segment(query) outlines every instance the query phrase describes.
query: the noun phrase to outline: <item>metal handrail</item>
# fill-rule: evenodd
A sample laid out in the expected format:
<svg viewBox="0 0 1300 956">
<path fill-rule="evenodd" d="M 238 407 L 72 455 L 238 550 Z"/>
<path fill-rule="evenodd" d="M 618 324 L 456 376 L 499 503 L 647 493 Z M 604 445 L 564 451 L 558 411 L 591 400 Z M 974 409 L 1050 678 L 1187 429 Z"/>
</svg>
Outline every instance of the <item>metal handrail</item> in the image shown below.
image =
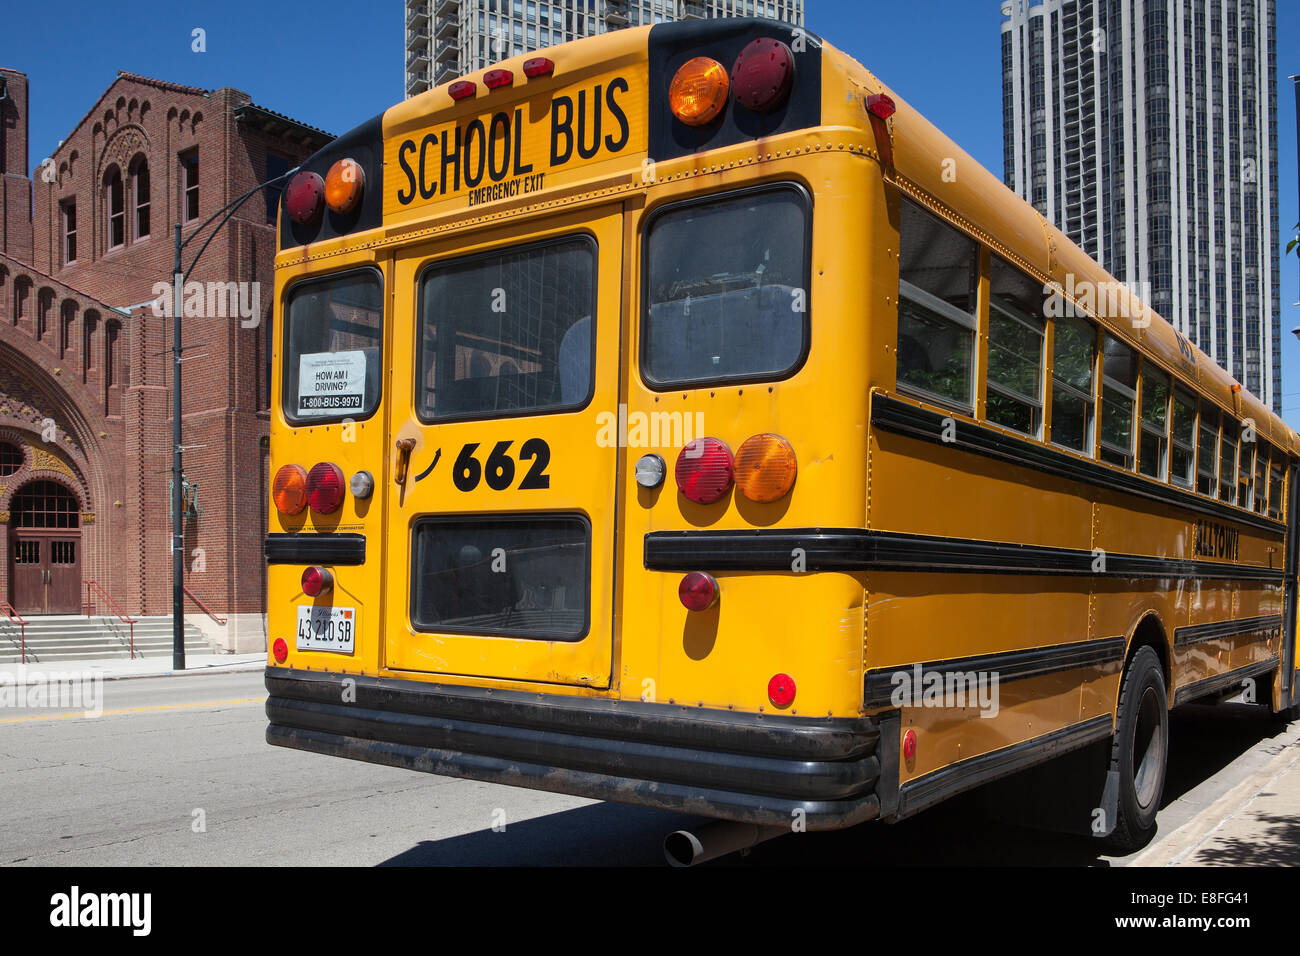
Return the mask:
<svg viewBox="0 0 1300 956">
<path fill-rule="evenodd" d="M 19 624 L 20 628 L 20 651 L 22 663 L 26 665 L 25 642 L 25 628 L 27 623 L 16 610 L 6 601 L 0 599 L 0 610 L 4 611 L 7 617 Z"/>
<path fill-rule="evenodd" d="M 217 615 L 206 606 L 187 586 L 183 586 L 184 593 L 192 600 L 210 617 L 219 624 L 223 626 L 227 623 L 227 619 Z"/>
<path fill-rule="evenodd" d="M 134 660 L 134 625 L 138 620 L 127 616 L 118 604 L 113 600 L 99 583 L 93 580 L 85 581 L 87 589 L 86 612 L 87 619 L 92 617 L 91 608 L 95 606 L 91 599 L 90 592 L 92 588 L 106 601 L 120 621 L 129 625 L 129 638 L 130 642 L 129 649 L 130 658 Z"/>
</svg>

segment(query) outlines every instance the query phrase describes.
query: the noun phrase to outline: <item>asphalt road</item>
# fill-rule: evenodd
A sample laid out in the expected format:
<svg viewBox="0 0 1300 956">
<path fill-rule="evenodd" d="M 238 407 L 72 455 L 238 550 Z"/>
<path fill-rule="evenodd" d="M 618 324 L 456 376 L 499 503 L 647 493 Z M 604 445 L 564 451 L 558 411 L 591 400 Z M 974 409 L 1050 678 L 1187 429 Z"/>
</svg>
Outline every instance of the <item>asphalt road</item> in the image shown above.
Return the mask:
<svg viewBox="0 0 1300 956">
<path fill-rule="evenodd" d="M 110 866 L 115 865 L 663 865 L 663 835 L 696 817 L 404 771 L 271 747 L 265 743 L 264 689 L 260 672 L 105 682 L 102 717 L 87 720 L 77 711 L 0 709 L 0 778 L 5 782 L 0 811 L 0 865 Z M 1118 865 L 1125 861 L 1099 856 L 1089 841 L 1022 828 L 991 813 L 978 792 L 958 798 L 897 826 L 869 825 L 849 831 L 784 837 L 717 865 L 885 865 L 935 864 Z M 1270 744 L 1293 731 L 1243 705 L 1176 711 L 1171 728 L 1171 771 L 1160 821 L 1164 833 L 1189 820 L 1265 761 Z"/>
</svg>

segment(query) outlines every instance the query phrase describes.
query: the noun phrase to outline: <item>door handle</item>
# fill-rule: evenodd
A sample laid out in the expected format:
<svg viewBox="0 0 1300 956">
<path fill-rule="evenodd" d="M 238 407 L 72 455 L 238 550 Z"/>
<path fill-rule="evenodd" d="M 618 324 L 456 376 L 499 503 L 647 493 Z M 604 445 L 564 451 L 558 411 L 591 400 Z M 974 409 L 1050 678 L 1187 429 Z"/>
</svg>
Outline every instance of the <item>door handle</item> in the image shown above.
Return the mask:
<svg viewBox="0 0 1300 956">
<path fill-rule="evenodd" d="M 417 442 L 414 438 L 403 438 L 396 442 L 398 457 L 395 476 L 396 483 L 405 486 L 411 453 Z"/>
</svg>

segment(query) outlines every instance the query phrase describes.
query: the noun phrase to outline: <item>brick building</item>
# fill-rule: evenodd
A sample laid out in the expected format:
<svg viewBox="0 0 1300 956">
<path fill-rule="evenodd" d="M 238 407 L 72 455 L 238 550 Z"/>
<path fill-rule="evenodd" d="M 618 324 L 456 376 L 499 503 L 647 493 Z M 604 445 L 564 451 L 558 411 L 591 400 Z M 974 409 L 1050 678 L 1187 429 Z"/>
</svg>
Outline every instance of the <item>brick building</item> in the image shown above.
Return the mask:
<svg viewBox="0 0 1300 956">
<path fill-rule="evenodd" d="M 329 135 L 254 104 L 236 89 L 204 90 L 121 73 L 47 160 L 28 172 L 27 76 L 0 68 L 0 550 L 0 595 L 25 615 L 79 611 L 90 580 L 95 582 L 130 614 L 170 614 L 171 317 L 158 307 L 158 283 L 171 280 L 174 222 L 190 236 L 208 216 L 258 183 L 288 170 L 329 141 Z M 192 274 L 184 312 L 183 443 L 188 502 L 185 529 L 187 589 L 227 623 L 221 627 L 191 600 L 186 613 L 220 646 L 241 650 L 264 648 L 265 577 L 262 550 L 267 459 L 269 345 L 276 196 L 255 195 L 215 237 Z M 187 266 L 202 240 L 186 248 Z"/>
</svg>

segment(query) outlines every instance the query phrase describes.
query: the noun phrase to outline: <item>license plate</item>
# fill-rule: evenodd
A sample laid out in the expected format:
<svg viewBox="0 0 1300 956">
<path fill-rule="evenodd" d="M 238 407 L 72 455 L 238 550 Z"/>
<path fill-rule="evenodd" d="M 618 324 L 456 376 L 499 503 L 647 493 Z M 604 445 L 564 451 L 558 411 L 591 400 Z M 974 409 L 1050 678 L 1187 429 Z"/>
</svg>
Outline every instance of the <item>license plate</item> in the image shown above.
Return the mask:
<svg viewBox="0 0 1300 956">
<path fill-rule="evenodd" d="M 350 654 L 354 652 L 357 613 L 355 608 L 345 607 L 330 607 L 298 606 L 297 649 L 336 652 Z"/>
</svg>

